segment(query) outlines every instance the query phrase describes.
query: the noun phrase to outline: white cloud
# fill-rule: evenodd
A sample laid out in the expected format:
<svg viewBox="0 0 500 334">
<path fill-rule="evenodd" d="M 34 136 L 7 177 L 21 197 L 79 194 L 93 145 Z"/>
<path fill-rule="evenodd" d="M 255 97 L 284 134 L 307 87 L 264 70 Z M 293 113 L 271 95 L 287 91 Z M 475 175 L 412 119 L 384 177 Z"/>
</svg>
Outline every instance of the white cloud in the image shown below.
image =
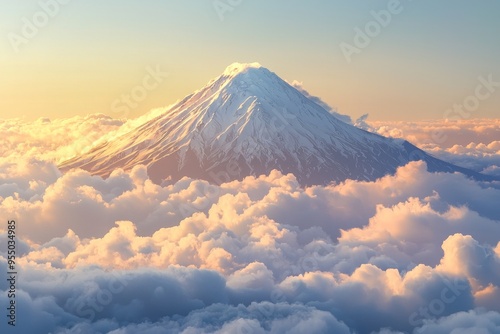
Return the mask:
<svg viewBox="0 0 500 334">
<path fill-rule="evenodd" d="M 425 325 L 418 329 L 415 333 L 430 334 L 442 334 L 455 333 L 459 334 L 472 333 L 484 334 L 500 332 L 500 313 L 495 312 L 473 311 L 461 312 L 436 320 L 428 320 Z"/>
<path fill-rule="evenodd" d="M 54 163 L 58 156 L 77 151 L 82 144 L 59 151 L 59 143 L 48 143 L 55 147 L 48 155 L 40 133 L 31 153 L 21 158 L 21 136 L 15 137 L 0 162 L 0 216 L 16 219 L 18 228 L 18 266 L 23 275 L 18 288 L 19 322 L 18 332 L 91 333 L 180 332 L 184 333 L 231 332 L 280 333 L 284 332 L 345 333 L 447 332 L 454 326 L 463 330 L 494 331 L 498 327 L 500 288 L 500 213 L 497 209 L 500 191 L 494 183 L 478 183 L 459 174 L 428 173 L 423 162 L 414 162 L 398 169 L 397 173 L 372 182 L 349 181 L 336 185 L 301 188 L 293 175 L 283 175 L 278 172 L 215 186 L 204 181 L 185 178 L 172 184 L 156 185 L 149 180 L 144 166 L 138 166 L 128 173 L 117 169 L 107 180 L 77 169 L 62 175 Z M 0 226 L 0 271 L 6 272 L 6 234 L 4 226 Z M 116 128 L 114 121 L 98 116 L 83 120 L 85 130 L 94 122 L 105 129 Z M 495 154 L 496 146 L 472 144 L 467 150 Z M 7 281 L 0 281 L 0 305 L 7 304 Z M 43 128 L 47 122 L 41 119 L 37 126 Z"/>
<path fill-rule="evenodd" d="M 441 159 L 457 165 L 495 176 L 499 176 L 500 156 L 500 119 L 470 119 L 453 121 L 447 120 L 440 120 L 407 122 L 375 121 L 366 123 L 362 122 L 358 126 L 388 137 L 403 138 Z"/>
</svg>

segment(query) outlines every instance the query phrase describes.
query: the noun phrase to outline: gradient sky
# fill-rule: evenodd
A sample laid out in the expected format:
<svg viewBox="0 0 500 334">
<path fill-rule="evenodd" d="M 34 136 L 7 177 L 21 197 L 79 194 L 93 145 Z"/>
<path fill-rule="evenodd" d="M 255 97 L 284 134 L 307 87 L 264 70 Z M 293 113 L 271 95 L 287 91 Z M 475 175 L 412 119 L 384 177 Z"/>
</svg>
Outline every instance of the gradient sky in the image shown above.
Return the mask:
<svg viewBox="0 0 500 334">
<path fill-rule="evenodd" d="M 441 119 L 446 110 L 473 93 L 478 83 L 478 77 L 491 75 L 500 82 L 500 2 L 495 0 L 475 1 L 458 0 L 436 1 L 419 1 L 401 0 L 402 12 L 394 16 L 388 26 L 382 28 L 379 34 L 348 63 L 339 46 L 343 42 L 353 44 L 356 26 L 363 29 L 373 18 L 369 11 L 387 9 L 389 1 L 353 1 L 243 0 L 220 19 L 212 0 L 190 1 L 73 0 L 61 6 L 60 11 L 16 52 L 9 39 L 9 33 L 21 34 L 24 17 L 31 21 L 34 15 L 41 11 L 39 1 L 4 1 L 0 15 L 0 118 L 24 117 L 27 121 L 44 116 L 54 118 L 100 113 L 120 118 L 111 107 L 112 103 L 141 83 L 147 73 L 146 68 L 159 66 L 170 75 L 126 116 L 135 118 L 155 107 L 165 106 L 202 87 L 232 62 L 259 62 L 288 81 L 298 80 L 313 94 L 319 96 L 339 111 L 354 118 L 369 112 L 371 120 L 404 120 Z M 470 117 L 499 117 L 500 89 L 482 103 Z M 44 3 L 56 0 L 40 0 Z"/>
</svg>

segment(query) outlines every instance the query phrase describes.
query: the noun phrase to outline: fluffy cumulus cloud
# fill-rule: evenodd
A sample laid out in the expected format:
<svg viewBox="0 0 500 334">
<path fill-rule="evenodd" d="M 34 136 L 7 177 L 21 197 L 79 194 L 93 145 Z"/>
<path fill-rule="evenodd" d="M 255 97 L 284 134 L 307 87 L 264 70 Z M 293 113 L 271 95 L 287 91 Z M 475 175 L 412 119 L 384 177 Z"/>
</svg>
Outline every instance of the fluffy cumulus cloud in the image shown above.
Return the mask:
<svg viewBox="0 0 500 334">
<path fill-rule="evenodd" d="M 164 111 L 167 107 L 153 110 L 137 119 L 127 120 L 114 119 L 104 114 L 94 114 L 83 117 L 77 116 L 67 119 L 57 119 L 53 120 L 43 117 L 31 122 L 20 119 L 0 119 L 0 158 L 0 171 L 4 171 L 4 164 L 10 161 L 16 161 L 20 158 L 28 156 L 58 163 L 88 151 L 97 146 L 105 140 L 110 140 L 155 117 Z"/>
<path fill-rule="evenodd" d="M 500 237 L 500 188 L 495 183 L 478 183 L 458 174 L 429 174 L 423 162 L 413 162 L 374 182 L 350 181 L 326 186 L 300 187 L 294 176 L 276 172 L 216 186 L 203 181 L 186 178 L 174 183 L 158 185 L 150 181 L 144 166 L 136 166 L 130 173 L 118 169 L 106 180 L 78 169 L 62 174 L 55 165 L 59 157 L 74 153 L 84 146 L 74 134 L 75 147 L 61 137 L 44 142 L 46 119 L 27 124 L 15 120 L 9 145 L 0 161 L 0 216 L 17 222 L 17 264 L 19 273 L 16 290 L 17 324 L 13 329 L 2 319 L 1 331 L 27 333 L 412 333 L 498 333 L 500 329 Z M 96 135 L 121 131 L 120 122 L 100 115 L 72 121 L 84 131 L 97 131 Z M 0 226 L 0 272 L 7 273 L 8 232 L 5 224 Z M 0 304 L 5 311 L 10 283 L 3 279 L 0 283 Z M 29 153 L 22 156 L 24 135 L 40 126 L 40 133 L 30 132 Z"/>
<path fill-rule="evenodd" d="M 455 164 L 494 176 L 500 176 L 500 119 L 481 119 L 439 120 L 412 122 L 365 122 L 366 117 L 360 122 L 356 123 L 356 125 L 367 130 L 386 136 L 406 139 L 429 152 L 437 157 Z"/>
</svg>

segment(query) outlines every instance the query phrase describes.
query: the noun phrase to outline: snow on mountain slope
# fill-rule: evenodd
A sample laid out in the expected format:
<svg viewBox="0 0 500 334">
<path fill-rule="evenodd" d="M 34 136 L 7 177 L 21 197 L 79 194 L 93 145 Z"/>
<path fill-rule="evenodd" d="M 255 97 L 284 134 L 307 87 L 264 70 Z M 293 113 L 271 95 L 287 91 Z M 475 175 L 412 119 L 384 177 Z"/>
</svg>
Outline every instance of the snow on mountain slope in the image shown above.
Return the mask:
<svg viewBox="0 0 500 334">
<path fill-rule="evenodd" d="M 234 63 L 227 68 L 222 75 L 211 81 L 205 87 L 172 106 L 162 114 L 114 140 L 105 143 L 82 156 L 74 158 L 62 164 L 61 169 L 66 170 L 77 167 L 105 177 L 117 168 L 129 169 L 139 164 L 146 165 L 151 178 L 158 183 L 165 179 L 179 179 L 184 176 L 205 179 L 216 184 L 253 175 L 268 174 L 273 168 L 285 173 L 294 173 L 302 185 L 319 184 L 348 179 L 373 180 L 390 173 L 394 173 L 397 168 L 416 158 L 426 161 L 431 171 L 461 172 L 479 179 L 487 179 L 487 177 L 433 158 L 406 141 L 387 138 L 362 130 L 341 121 L 274 74 L 257 63 L 247 64 Z"/>
</svg>

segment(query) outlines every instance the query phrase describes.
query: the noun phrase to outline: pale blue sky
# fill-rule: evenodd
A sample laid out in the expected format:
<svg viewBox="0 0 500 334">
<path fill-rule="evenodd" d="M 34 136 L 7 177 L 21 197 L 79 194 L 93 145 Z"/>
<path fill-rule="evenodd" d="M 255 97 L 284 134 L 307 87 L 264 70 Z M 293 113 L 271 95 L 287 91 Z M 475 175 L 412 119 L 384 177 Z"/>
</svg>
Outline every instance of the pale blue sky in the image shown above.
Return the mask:
<svg viewBox="0 0 500 334">
<path fill-rule="evenodd" d="M 285 79 L 301 81 L 306 89 L 353 118 L 369 112 L 372 120 L 410 120 L 442 118 L 445 111 L 474 93 L 479 77 L 491 75 L 500 82 L 500 2 L 495 0 L 475 1 L 400 0 L 401 13 L 393 16 L 391 22 L 348 62 L 339 47 L 342 42 L 353 44 L 355 26 L 361 28 L 374 19 L 370 11 L 386 10 L 390 1 L 353 1 L 244 0 L 231 11 L 225 12 L 221 22 L 212 0 L 190 1 L 73 0 L 62 6 L 55 16 L 15 52 L 9 39 L 9 32 L 22 36 L 23 17 L 31 20 L 41 9 L 38 1 L 5 1 L 0 14 L 0 118 L 23 117 L 30 119 L 42 116 L 61 117 L 98 112 L 113 115 L 112 102 L 141 83 L 147 72 L 145 68 L 159 66 L 170 75 L 126 116 L 136 117 L 152 108 L 167 105 L 199 88 L 233 62 L 259 62 Z M 471 113 L 471 117 L 499 117 L 500 88 Z M 44 3 L 56 0 L 40 0 Z"/>
</svg>

